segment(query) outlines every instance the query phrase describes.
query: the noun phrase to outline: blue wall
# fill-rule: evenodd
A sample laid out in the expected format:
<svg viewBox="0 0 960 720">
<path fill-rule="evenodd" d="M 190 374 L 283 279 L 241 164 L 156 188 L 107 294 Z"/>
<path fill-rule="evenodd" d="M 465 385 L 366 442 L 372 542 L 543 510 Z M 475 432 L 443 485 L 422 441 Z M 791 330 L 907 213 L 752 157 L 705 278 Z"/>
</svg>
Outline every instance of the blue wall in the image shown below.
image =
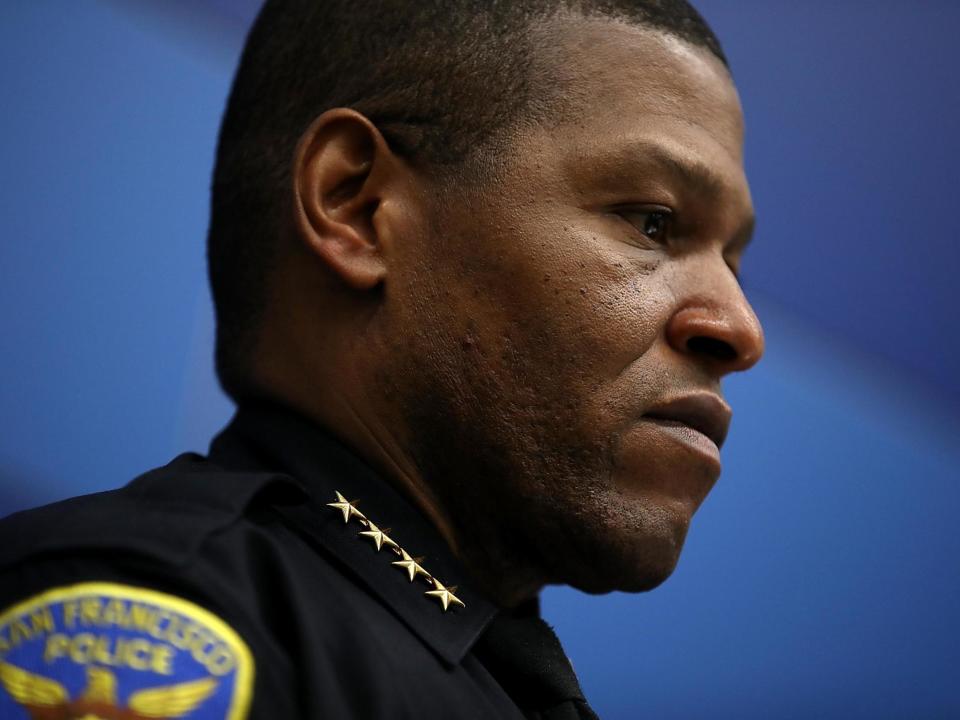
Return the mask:
<svg viewBox="0 0 960 720">
<path fill-rule="evenodd" d="M 960 716 L 960 536 L 955 523 L 960 513 L 960 411 L 954 194 L 960 186 L 960 93 L 954 74 L 960 63 L 960 4 L 954 2 L 702 0 L 699 5 L 725 42 L 748 114 L 748 168 L 761 224 L 745 266 L 746 285 L 768 330 L 769 355 L 756 370 L 727 384 L 737 416 L 726 451 L 724 476 L 696 519 L 679 570 L 663 587 L 647 595 L 590 597 L 559 587 L 545 592 L 544 608 L 572 656 L 593 704 L 604 718 L 883 718 Z M 111 487 L 185 449 L 200 449 L 230 412 L 213 381 L 210 356 L 212 321 L 202 255 L 215 131 L 252 2 L 36 1 L 0 4 L 0 320 L 0 513 L 65 496 Z"/>
</svg>

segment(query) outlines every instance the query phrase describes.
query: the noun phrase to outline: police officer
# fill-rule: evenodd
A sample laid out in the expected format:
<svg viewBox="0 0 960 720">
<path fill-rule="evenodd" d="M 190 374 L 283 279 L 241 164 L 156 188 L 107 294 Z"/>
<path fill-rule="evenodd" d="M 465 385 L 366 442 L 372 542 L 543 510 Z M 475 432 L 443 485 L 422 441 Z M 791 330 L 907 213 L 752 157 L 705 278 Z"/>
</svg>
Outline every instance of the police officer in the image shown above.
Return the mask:
<svg viewBox="0 0 960 720">
<path fill-rule="evenodd" d="M 752 227 L 751 201 L 742 165 L 742 117 L 736 92 L 715 36 L 685 0 L 517 0 L 509 3 L 268 0 L 249 36 L 223 121 L 213 186 L 208 260 L 218 323 L 217 364 L 220 380 L 240 409 L 204 457 L 187 454 L 113 492 L 79 498 L 9 517 L 0 528 L 0 717 L 199 718 L 594 718 L 555 636 L 537 613 L 537 593 L 547 583 L 565 583 L 589 592 L 650 590 L 674 570 L 690 519 L 720 473 L 719 453 L 731 415 L 718 386 L 723 375 L 752 367 L 764 349 L 760 327 L 737 282 L 738 266 Z"/>
</svg>

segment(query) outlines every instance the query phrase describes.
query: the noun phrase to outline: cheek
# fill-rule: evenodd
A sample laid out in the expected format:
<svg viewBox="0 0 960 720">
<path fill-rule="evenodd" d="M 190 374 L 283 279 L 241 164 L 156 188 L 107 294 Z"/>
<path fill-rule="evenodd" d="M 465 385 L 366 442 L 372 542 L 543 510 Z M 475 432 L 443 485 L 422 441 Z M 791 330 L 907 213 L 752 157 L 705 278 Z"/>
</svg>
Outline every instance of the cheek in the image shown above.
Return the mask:
<svg viewBox="0 0 960 720">
<path fill-rule="evenodd" d="M 613 376 L 645 354 L 662 333 L 671 296 L 660 280 L 659 265 L 655 259 L 639 256 L 639 251 L 589 232 L 561 227 L 556 230 L 556 248 L 535 248 L 541 251 L 525 253 L 516 263 L 526 265 L 524 272 L 532 281 L 511 283 L 503 288 L 531 326 L 537 329 L 546 349 L 565 359 L 571 370 L 586 373 L 599 383 Z"/>
<path fill-rule="evenodd" d="M 592 232 L 557 223 L 534 229 L 519 226 L 507 236 L 499 235 L 489 244 L 493 252 L 476 254 L 464 268 L 463 278 L 477 300 L 476 310 L 492 317 L 502 330 L 531 338 L 533 348 L 610 367 L 623 366 L 644 353 L 661 332 L 671 295 L 660 279 L 658 261 L 634 248 Z"/>
<path fill-rule="evenodd" d="M 488 373 L 496 384 L 526 387 L 543 399 L 566 397 L 595 417 L 584 404 L 590 396 L 609 405 L 597 389 L 614 384 L 623 371 L 643 358 L 663 332 L 671 296 L 662 278 L 660 262 L 648 253 L 561 219 L 548 221 L 560 215 L 544 213 L 537 223 L 522 223 L 518 213 L 498 227 L 476 227 L 471 233 L 447 234 L 443 256 L 432 258 L 430 278 L 421 278 L 432 287 L 419 311 L 432 316 L 434 329 L 444 335 L 446 350 L 475 369 Z"/>
</svg>

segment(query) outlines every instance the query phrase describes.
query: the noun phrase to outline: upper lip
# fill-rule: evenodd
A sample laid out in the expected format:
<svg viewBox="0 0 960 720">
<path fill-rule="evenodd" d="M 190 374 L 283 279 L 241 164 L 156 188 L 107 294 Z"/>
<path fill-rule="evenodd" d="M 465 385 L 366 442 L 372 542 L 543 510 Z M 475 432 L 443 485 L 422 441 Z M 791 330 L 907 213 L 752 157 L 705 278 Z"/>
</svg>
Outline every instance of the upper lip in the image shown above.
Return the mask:
<svg viewBox="0 0 960 720">
<path fill-rule="evenodd" d="M 723 444 L 727 434 L 732 415 L 729 405 L 716 394 L 705 392 L 684 395 L 657 404 L 645 413 L 645 417 L 681 422 L 706 435 L 720 448 Z"/>
</svg>

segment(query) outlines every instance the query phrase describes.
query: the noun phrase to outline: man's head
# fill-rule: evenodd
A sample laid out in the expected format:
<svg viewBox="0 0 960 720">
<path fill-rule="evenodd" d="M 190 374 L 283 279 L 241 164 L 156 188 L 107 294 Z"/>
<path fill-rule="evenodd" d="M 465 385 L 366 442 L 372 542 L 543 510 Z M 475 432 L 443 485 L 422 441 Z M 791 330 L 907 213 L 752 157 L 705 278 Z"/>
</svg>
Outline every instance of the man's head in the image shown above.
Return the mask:
<svg viewBox="0 0 960 720">
<path fill-rule="evenodd" d="M 753 219 L 742 163 L 742 125 L 738 100 L 715 38 L 683 1 L 556 2 L 533 0 L 505 3 L 441 2 L 377 2 L 375 17 L 360 2 L 268 2 L 250 38 L 224 123 L 214 188 L 210 262 L 218 319 L 218 364 L 225 387 L 239 397 L 266 393 L 298 407 L 329 425 L 415 494 L 490 592 L 503 602 L 515 601 L 545 582 L 565 582 L 592 591 L 650 588 L 670 575 L 691 517 L 719 474 L 717 447 L 729 414 L 718 395 L 722 375 L 751 366 L 762 354 L 762 334 L 734 276 Z"/>
</svg>

